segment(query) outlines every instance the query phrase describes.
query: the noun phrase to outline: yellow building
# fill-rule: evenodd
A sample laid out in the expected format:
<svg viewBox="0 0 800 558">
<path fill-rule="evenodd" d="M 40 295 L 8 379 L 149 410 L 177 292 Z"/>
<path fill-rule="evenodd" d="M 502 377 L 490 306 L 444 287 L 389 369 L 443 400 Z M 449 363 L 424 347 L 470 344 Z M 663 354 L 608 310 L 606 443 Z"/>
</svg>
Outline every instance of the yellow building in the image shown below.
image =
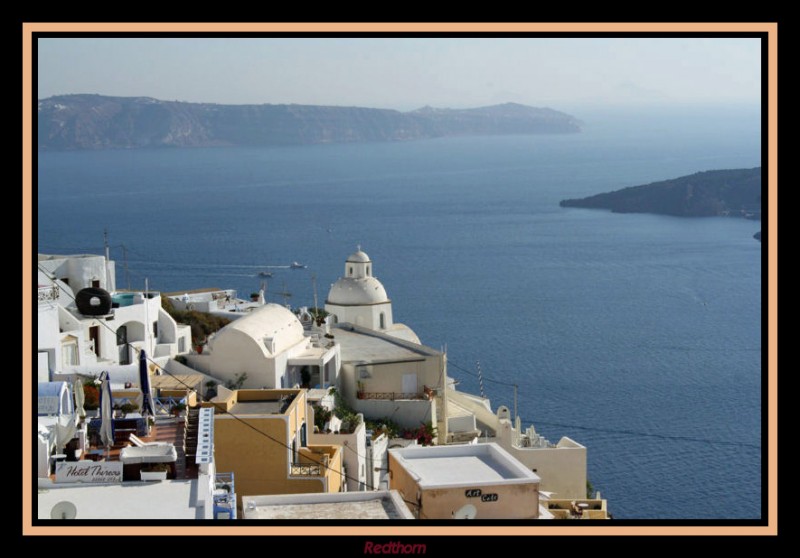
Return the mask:
<svg viewBox="0 0 800 558">
<path fill-rule="evenodd" d="M 214 437 L 215 458 L 218 470 L 234 472 L 240 506 L 242 496 L 331 492 L 340 492 L 344 483 L 341 445 L 308 445 L 307 406 L 307 391 L 303 389 L 247 389 L 232 391 L 219 385 L 217 396 L 203 406 L 215 406 Z"/>
</svg>

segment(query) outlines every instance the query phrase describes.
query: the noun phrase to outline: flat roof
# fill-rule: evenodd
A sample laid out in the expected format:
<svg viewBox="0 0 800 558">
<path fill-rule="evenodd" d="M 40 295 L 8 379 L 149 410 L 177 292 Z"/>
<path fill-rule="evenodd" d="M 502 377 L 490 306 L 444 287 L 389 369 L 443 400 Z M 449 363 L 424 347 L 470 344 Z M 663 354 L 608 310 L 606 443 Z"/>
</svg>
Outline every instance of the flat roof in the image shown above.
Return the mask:
<svg viewBox="0 0 800 558">
<path fill-rule="evenodd" d="M 393 459 L 413 476 L 420 487 L 436 487 L 482 485 L 493 485 L 527 483 L 540 483 L 540 478 L 507 452 L 495 443 L 400 448 L 388 450 Z"/>
<path fill-rule="evenodd" d="M 37 517 L 41 519 L 50 519 L 51 509 L 59 502 L 68 501 L 75 505 L 77 512 L 76 519 L 203 519 L 205 512 L 204 506 L 195 506 L 198 489 L 198 480 L 173 480 L 157 482 L 128 482 L 104 485 L 54 485 L 38 489 Z"/>
<path fill-rule="evenodd" d="M 413 516 L 403 502 L 396 490 L 388 491 L 340 493 L 324 493 L 266 496 L 245 496 L 242 500 L 245 519 L 345 519 L 366 520 L 413 519 Z"/>
<path fill-rule="evenodd" d="M 203 382 L 204 376 L 200 374 L 164 374 L 160 375 L 154 375 L 150 376 L 151 387 L 155 389 L 176 390 L 197 389 Z"/>
<path fill-rule="evenodd" d="M 164 296 L 171 297 L 181 296 L 185 294 L 197 294 L 206 293 L 221 292 L 225 292 L 232 289 L 223 289 L 212 287 L 207 288 L 200 288 L 181 291 L 169 292 L 162 293 Z"/>
<path fill-rule="evenodd" d="M 281 400 L 252 401 L 239 401 L 230 409 L 229 413 L 236 415 L 250 415 L 273 414 L 283 414 L 282 410 L 286 402 Z"/>
<path fill-rule="evenodd" d="M 431 348 L 370 330 L 355 328 L 351 331 L 347 325 L 347 329 L 340 327 L 334 328 L 330 331 L 334 338 L 341 346 L 341 360 L 347 362 L 365 361 L 370 362 L 414 360 L 421 360 L 430 356 L 438 356 L 439 352 Z"/>
</svg>

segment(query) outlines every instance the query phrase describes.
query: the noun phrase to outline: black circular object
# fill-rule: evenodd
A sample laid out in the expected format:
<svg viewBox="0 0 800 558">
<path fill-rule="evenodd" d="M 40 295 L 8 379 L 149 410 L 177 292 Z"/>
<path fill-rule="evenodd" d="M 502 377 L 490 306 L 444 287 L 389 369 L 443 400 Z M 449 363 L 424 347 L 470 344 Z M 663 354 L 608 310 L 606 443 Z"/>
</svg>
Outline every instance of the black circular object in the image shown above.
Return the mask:
<svg viewBox="0 0 800 558">
<path fill-rule="evenodd" d="M 97 316 L 106 315 L 110 313 L 112 305 L 111 295 L 105 290 L 100 288 L 90 287 L 79 290 L 76 295 L 75 299 L 78 310 L 82 315 Z"/>
</svg>

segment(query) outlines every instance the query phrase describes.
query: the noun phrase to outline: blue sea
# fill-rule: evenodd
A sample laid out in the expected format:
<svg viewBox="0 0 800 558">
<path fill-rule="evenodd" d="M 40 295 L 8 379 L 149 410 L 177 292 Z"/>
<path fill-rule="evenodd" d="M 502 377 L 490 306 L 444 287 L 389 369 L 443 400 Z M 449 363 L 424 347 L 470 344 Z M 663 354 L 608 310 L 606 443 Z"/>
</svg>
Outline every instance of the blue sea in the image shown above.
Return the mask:
<svg viewBox="0 0 800 558">
<path fill-rule="evenodd" d="M 411 142 L 283 147 L 42 152 L 38 154 L 38 250 L 45 253 L 103 253 L 103 228 L 107 228 L 120 287 L 144 288 L 145 277 L 153 290 L 178 291 L 206 287 L 235 288 L 245 297 L 260 287 L 259 270 L 273 271 L 267 285 L 270 300 L 312 306 L 316 282 L 320 305 L 358 243 L 368 254 L 393 303 L 395 320 L 410 325 L 428 346 L 447 349 L 451 375 L 460 381 L 459 389 L 479 393 L 475 369 L 479 361 L 492 405 L 513 405 L 513 389 L 490 380 L 519 384 L 519 415 L 554 442 L 566 435 L 588 446 L 589 476 L 616 518 L 761 518 L 761 480 L 761 244 L 752 238 L 761 223 L 736 218 L 678 218 L 559 207 L 558 201 L 713 169 L 756 167 L 762 163 L 759 109 L 707 107 L 662 109 L 571 111 L 586 124 L 581 134 L 450 138 Z M 287 269 L 294 260 L 309 265 L 303 270 Z M 123 244 L 127 251 L 128 275 L 123 268 Z"/>
</svg>

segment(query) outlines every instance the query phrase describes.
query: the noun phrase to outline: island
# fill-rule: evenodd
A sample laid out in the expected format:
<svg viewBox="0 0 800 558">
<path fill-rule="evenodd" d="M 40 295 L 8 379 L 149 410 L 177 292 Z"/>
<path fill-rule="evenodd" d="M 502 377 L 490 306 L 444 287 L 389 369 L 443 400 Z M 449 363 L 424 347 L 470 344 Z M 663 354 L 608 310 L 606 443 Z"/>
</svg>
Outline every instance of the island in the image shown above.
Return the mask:
<svg viewBox="0 0 800 558">
<path fill-rule="evenodd" d="M 761 166 L 749 169 L 711 170 L 677 178 L 623 189 L 579 199 L 561 200 L 560 207 L 572 207 L 607 209 L 619 213 L 649 213 L 688 217 L 729 216 L 760 220 L 761 216 Z"/>
<path fill-rule="evenodd" d="M 240 145 L 291 145 L 337 143 L 403 141 L 452 136 L 526 134 L 559 134 L 581 132 L 581 123 L 575 117 L 549 108 L 539 108 L 513 103 L 466 109 L 445 109 L 426 107 L 408 112 L 386 109 L 354 107 L 283 104 L 229 105 L 158 100 L 150 97 L 116 97 L 88 94 L 54 96 L 38 101 L 37 122 L 38 149 L 45 150 L 126 149 L 131 148 L 235 146 Z"/>
</svg>

